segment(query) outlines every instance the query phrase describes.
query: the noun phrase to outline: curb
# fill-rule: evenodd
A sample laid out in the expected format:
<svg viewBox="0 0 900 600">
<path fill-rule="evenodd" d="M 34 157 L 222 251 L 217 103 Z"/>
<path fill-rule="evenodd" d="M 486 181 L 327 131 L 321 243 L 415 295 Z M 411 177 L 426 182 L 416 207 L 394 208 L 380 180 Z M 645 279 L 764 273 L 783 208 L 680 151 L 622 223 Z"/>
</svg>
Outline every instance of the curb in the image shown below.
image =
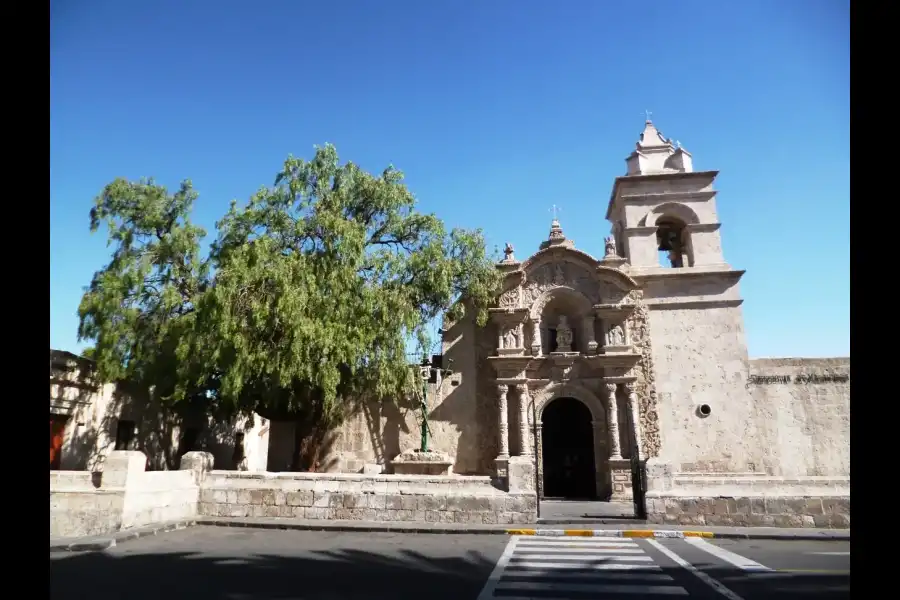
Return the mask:
<svg viewBox="0 0 900 600">
<path fill-rule="evenodd" d="M 719 537 L 712 532 L 698 531 L 654 530 L 601 530 L 579 529 L 509 529 L 505 531 L 509 535 L 552 537 L 572 536 L 577 537 L 594 537 L 649 538 L 657 538 L 680 539 L 692 537 L 705 538 Z"/>
<path fill-rule="evenodd" d="M 194 519 L 166 523 L 154 526 L 123 531 L 106 536 L 50 544 L 50 553 L 102 551 L 114 547 L 119 543 L 194 526 L 228 527 L 270 530 L 320 531 L 370 533 L 381 532 L 388 533 L 482 535 L 509 535 L 547 537 L 585 537 L 669 539 L 700 538 L 711 539 L 794 541 L 850 541 L 849 530 L 835 530 L 805 533 L 799 532 L 726 532 L 637 529 L 562 529 L 540 528 L 509 528 L 505 526 L 429 525 L 411 522 L 345 523 L 323 520 L 319 522 L 272 521 L 201 517 Z"/>
<path fill-rule="evenodd" d="M 251 521 L 202 518 L 196 520 L 195 525 L 205 526 L 279 530 L 351 532 L 371 533 L 375 532 L 396 533 L 439 534 L 474 534 L 507 535 L 507 530 L 502 526 L 493 528 L 477 527 L 470 527 L 463 525 L 454 525 L 446 527 L 425 526 L 410 522 L 359 524 L 341 524 L 322 520 L 321 524 L 317 523 L 298 523 L 287 521 Z"/>
<path fill-rule="evenodd" d="M 775 532 L 725 532 L 665 530 L 616 530 L 602 529 L 598 530 L 582 529 L 509 529 L 505 531 L 509 535 L 559 537 L 565 536 L 582 537 L 612 537 L 635 538 L 679 539 L 690 538 L 788 541 L 850 541 L 850 532 L 845 530 L 837 530 L 813 533 Z"/>
<path fill-rule="evenodd" d="M 195 520 L 187 520 L 165 523 L 153 526 L 133 529 L 114 533 L 107 537 L 84 538 L 80 541 L 50 543 L 50 553 L 77 552 L 93 552 L 102 551 L 114 547 L 119 543 L 186 528 L 196 524 Z"/>
</svg>

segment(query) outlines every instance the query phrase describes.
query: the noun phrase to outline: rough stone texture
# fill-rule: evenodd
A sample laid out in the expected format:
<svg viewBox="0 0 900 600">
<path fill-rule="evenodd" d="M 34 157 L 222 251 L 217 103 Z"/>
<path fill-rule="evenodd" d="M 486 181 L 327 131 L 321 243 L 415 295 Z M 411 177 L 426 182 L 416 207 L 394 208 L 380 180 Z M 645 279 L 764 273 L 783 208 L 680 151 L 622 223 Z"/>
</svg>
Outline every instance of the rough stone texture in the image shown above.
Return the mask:
<svg viewBox="0 0 900 600">
<path fill-rule="evenodd" d="M 422 452 L 418 450 L 408 450 L 395 457 L 391 462 L 394 473 L 402 475 L 406 474 L 427 475 L 447 475 L 454 462 L 446 453 L 431 451 Z"/>
<path fill-rule="evenodd" d="M 648 494 L 648 520 L 653 523 L 685 525 L 790 527 L 795 528 L 827 528 L 850 529 L 850 498 L 846 496 L 739 496 L 703 497 L 665 496 Z"/>
<path fill-rule="evenodd" d="M 750 393 L 756 408 L 755 420 L 759 425 L 758 441 L 767 451 L 760 459 L 760 468 L 771 474 L 789 477 L 818 476 L 849 476 L 850 469 L 850 358 L 834 359 L 756 359 L 750 361 Z M 790 378 L 787 383 L 774 383 L 774 378 Z"/>
<path fill-rule="evenodd" d="M 139 451 L 113 451 L 107 456 L 104 473 L 70 472 L 50 472 L 50 537 L 69 537 L 98 535 L 160 522 L 184 519 L 196 516 L 199 493 L 194 472 L 190 470 L 145 472 L 146 457 Z"/>
<path fill-rule="evenodd" d="M 536 497 L 533 492 L 508 493 L 492 488 L 489 477 L 435 477 L 408 475 L 370 476 L 342 474 L 242 474 L 214 470 L 206 479 L 200 494 L 199 515 L 213 517 L 267 517 L 377 521 L 399 521 L 447 523 L 510 524 L 534 523 L 536 517 Z"/>
<path fill-rule="evenodd" d="M 648 308 L 643 301 L 643 293 L 636 290 L 633 295 L 636 308 L 629 320 L 629 328 L 635 348 L 641 355 L 642 359 L 639 368 L 635 369 L 637 390 L 639 401 L 643 459 L 659 456 L 660 444 L 659 419 L 657 405 L 658 398 L 656 393 L 655 378 L 653 366 L 653 354 L 652 337 L 650 333 L 649 312 Z"/>
<path fill-rule="evenodd" d="M 441 350 L 447 367 L 452 359 L 453 375 L 427 387 L 431 449 L 453 457 L 452 474 L 479 476 L 533 494 L 527 457 L 518 456 L 525 447 L 545 456 L 541 435 L 542 409 L 559 397 L 574 397 L 591 410 L 598 494 L 625 499 L 631 483 L 609 460 L 631 457 L 628 387 L 635 386 L 642 458 L 649 458 L 647 473 L 649 490 L 679 498 L 776 497 L 849 498 L 849 359 L 748 359 L 739 283 L 744 273 L 728 265 L 722 252 L 714 171 L 693 171 L 690 155 L 674 147 L 648 122 L 641 142 L 643 150 L 628 159 L 629 176 L 615 179 L 606 216 L 614 229 L 600 261 L 574 247 L 555 218 L 548 237 L 534 254 L 519 263 L 510 251 L 497 267 L 504 275 L 504 288 L 486 326 L 476 326 L 472 311 L 457 322 L 444 321 Z M 98 391 L 70 376 L 51 373 L 51 412 L 60 410 L 85 426 L 67 425 L 63 462 L 82 469 L 103 462 L 94 458 L 75 461 L 75 449 L 90 447 L 102 458 L 108 453 L 116 419 L 129 418 L 141 423 L 142 447 L 150 449 L 151 462 L 160 463 L 185 423 L 161 416 L 152 399 L 104 386 Z M 413 398 L 379 402 L 360 400 L 353 414 L 328 438 L 319 473 L 391 469 L 391 458 L 419 443 L 419 414 Z M 229 466 L 238 423 L 209 424 L 217 467 L 255 471 L 288 469 L 293 448 L 292 423 L 243 423 L 245 461 Z M 319 518 L 334 518 L 334 511 L 408 511 L 390 518 L 441 518 L 442 511 L 357 505 L 355 491 L 345 500 L 328 494 L 312 506 L 296 505 Z M 659 265 L 657 233 L 664 220 L 681 228 L 683 267 L 667 268 Z M 500 453 L 498 384 L 507 386 L 508 462 Z M 573 335 L 571 352 L 552 354 L 551 335 L 564 316 Z M 269 506 L 250 502 L 215 502 L 216 506 Z M 608 419 L 606 412 L 617 406 L 618 419 Z M 534 408 L 539 423 L 526 422 Z M 544 467 L 539 462 L 537 490 Z"/>
</svg>

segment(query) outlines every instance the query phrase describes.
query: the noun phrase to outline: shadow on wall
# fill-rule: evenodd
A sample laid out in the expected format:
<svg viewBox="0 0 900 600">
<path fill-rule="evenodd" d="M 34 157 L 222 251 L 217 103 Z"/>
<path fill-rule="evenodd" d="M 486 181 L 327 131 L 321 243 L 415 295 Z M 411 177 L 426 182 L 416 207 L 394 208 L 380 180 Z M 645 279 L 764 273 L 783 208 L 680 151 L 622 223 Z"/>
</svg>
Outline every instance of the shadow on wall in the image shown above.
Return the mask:
<svg viewBox="0 0 900 600">
<path fill-rule="evenodd" d="M 456 448 L 451 453 L 455 461 L 453 472 L 460 475 L 483 475 L 493 473 L 493 461 L 499 451 L 499 432 L 494 424 L 498 422 L 496 387 L 484 373 L 485 369 L 491 369 L 486 360 L 493 352 L 493 345 L 484 341 L 496 339 L 496 326 L 491 323 L 480 329 L 475 323 L 473 315 L 470 311 L 465 317 L 450 325 L 444 334 L 444 340 L 457 340 L 445 351 L 445 365 L 452 359 L 458 385 L 445 384 L 443 396 L 439 405 L 434 406 L 437 396 L 430 400 L 431 410 L 430 419 L 447 424 L 454 433 Z M 514 423 L 510 421 L 510 430 L 514 429 Z"/>
<path fill-rule="evenodd" d="M 51 559 L 50 598 L 60 600 L 89 597 L 95 600 L 110 600 L 127 596 L 130 600 L 158 599 L 163 589 L 167 600 L 193 600 L 197 598 L 240 598 L 244 600 L 282 600 L 286 598 L 340 598 L 344 600 L 397 600 L 423 598 L 423 590 L 430 600 L 453 600 L 476 597 L 486 582 L 500 553 L 458 549 L 455 556 L 441 549 L 419 551 L 405 548 L 394 551 L 374 552 L 349 548 L 304 550 L 308 538 L 295 532 L 272 531 L 231 534 L 194 529 L 165 534 L 167 551 L 148 552 L 163 545 L 161 540 L 152 545 L 142 540 L 127 543 L 137 552 L 125 554 L 117 548 L 109 552 L 71 555 Z M 743 598 L 770 596 L 774 585 L 779 590 L 778 597 L 828 599 L 849 598 L 850 573 L 774 572 L 765 576 L 737 569 L 708 566 L 704 571 Z M 686 591 L 691 597 L 709 597 L 708 585 L 685 569 L 663 567 L 656 577 L 669 578 L 659 584 Z M 647 584 L 646 580 L 613 582 L 636 589 Z M 133 585 L 145 578 L 153 572 L 154 585 Z M 611 562 L 614 558 L 599 558 L 594 562 Z M 347 536 L 345 543 L 351 545 L 355 538 Z"/>
<path fill-rule="evenodd" d="M 182 455 L 193 450 L 204 450 L 214 454 L 216 469 L 241 470 L 244 454 L 236 444 L 242 440 L 242 430 L 247 430 L 255 424 L 253 418 L 237 418 L 227 415 L 212 415 L 202 408 L 188 406 L 166 407 L 147 391 L 126 383 L 113 385 L 110 393 L 104 394 L 102 389 L 85 390 L 84 404 L 89 407 L 88 414 L 74 416 L 84 420 L 85 427 L 75 427 L 64 443 L 64 469 L 102 471 L 104 461 L 112 450 L 138 450 L 147 455 L 147 471 L 179 470 Z"/>
</svg>

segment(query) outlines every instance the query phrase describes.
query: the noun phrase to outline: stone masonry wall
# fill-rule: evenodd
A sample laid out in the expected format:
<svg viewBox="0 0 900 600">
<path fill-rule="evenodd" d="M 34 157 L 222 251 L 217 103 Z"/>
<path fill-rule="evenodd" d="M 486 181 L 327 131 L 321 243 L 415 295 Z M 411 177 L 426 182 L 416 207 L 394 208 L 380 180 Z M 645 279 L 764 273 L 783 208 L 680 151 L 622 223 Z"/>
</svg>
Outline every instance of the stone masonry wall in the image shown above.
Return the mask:
<svg viewBox="0 0 900 600">
<path fill-rule="evenodd" d="M 76 537 L 107 534 L 123 529 L 172 520 L 181 520 L 196 516 L 199 496 L 198 478 L 191 470 L 173 471 L 145 472 L 146 456 L 139 451 L 113 451 L 108 455 L 102 474 L 76 471 L 56 471 L 50 473 L 50 537 Z M 186 460 L 185 467 L 190 469 L 192 461 Z"/>
<path fill-rule="evenodd" d="M 50 538 L 98 535 L 118 530 L 120 526 L 124 501 L 124 489 L 98 489 L 93 482 L 92 472 L 74 471 L 50 471 Z"/>
<path fill-rule="evenodd" d="M 518 524 L 535 522 L 536 514 L 536 496 L 532 493 L 507 493 L 490 486 L 490 477 L 374 476 L 351 474 L 287 473 L 239 473 L 213 470 L 204 480 L 200 496 L 199 515 L 214 517 L 270 517 L 316 519 L 493 524 Z"/>
<path fill-rule="evenodd" d="M 783 359 L 751 359 L 748 385 L 753 401 L 759 444 L 765 449 L 757 469 L 775 475 L 790 477 L 824 476 L 841 477 L 850 475 L 850 358 L 817 359 L 783 358 Z"/>
<path fill-rule="evenodd" d="M 724 497 L 712 498 L 652 496 L 648 494 L 648 520 L 653 523 L 684 525 L 729 526 L 801 527 L 818 528 L 850 528 L 850 496 L 830 496 Z"/>
</svg>

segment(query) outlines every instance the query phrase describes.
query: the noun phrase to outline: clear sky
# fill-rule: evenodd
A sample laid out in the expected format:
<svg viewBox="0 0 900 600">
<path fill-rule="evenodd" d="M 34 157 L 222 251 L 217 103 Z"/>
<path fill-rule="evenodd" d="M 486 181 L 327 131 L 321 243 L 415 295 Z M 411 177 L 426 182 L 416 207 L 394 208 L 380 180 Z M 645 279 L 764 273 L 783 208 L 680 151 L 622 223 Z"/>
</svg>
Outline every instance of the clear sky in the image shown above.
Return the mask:
<svg viewBox="0 0 900 600">
<path fill-rule="evenodd" d="M 211 233 L 232 198 L 244 202 L 257 187 L 270 184 L 288 153 L 310 158 L 315 144 L 334 142 L 341 157 L 377 173 L 390 163 L 403 170 L 424 211 L 438 213 L 450 226 L 483 227 L 492 248 L 511 241 L 520 259 L 532 253 L 548 235 L 551 204 L 559 205 L 562 227 L 578 248 L 600 257 L 609 226 L 604 217 L 614 177 L 625 174 L 625 158 L 635 146 L 647 109 L 661 131 L 693 153 L 695 170 L 720 170 L 718 204 L 725 257 L 733 267 L 748 270 L 741 283 L 750 356 L 849 356 L 849 0 L 660 1 L 616 2 L 602 0 L 516 1 L 436 0 L 222 1 L 54 0 L 51 7 L 50 346 L 78 351 L 76 310 L 84 287 L 109 258 L 104 232 L 90 235 L 88 214 L 94 197 L 112 178 L 151 176 L 172 187 L 190 177 L 201 195 L 193 217 Z"/>
</svg>

